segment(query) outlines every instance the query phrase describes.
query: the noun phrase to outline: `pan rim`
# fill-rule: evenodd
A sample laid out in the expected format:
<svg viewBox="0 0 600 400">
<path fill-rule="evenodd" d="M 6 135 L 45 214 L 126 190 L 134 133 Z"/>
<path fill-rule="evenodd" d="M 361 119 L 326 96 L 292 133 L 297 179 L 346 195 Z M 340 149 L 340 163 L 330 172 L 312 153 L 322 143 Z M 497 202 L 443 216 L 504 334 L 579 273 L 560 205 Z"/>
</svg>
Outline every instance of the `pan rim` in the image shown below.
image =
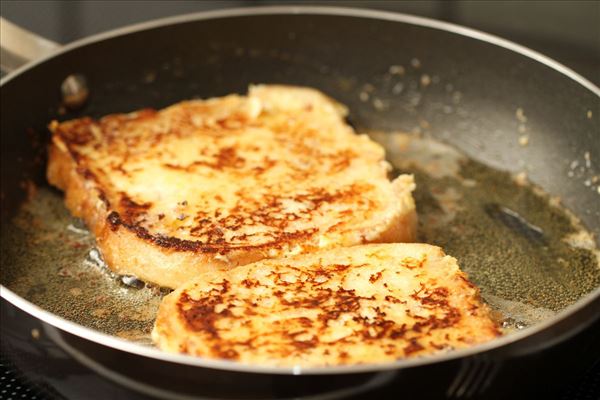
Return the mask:
<svg viewBox="0 0 600 400">
<path fill-rule="evenodd" d="M 441 362 L 445 362 L 479 354 L 512 344 L 542 331 L 559 322 L 578 310 L 592 303 L 600 292 L 600 288 L 589 293 L 575 303 L 560 311 L 555 317 L 514 333 L 509 334 L 478 345 L 445 353 L 421 357 L 402 359 L 392 362 L 357 365 L 350 365 L 311 367 L 294 366 L 286 367 L 246 364 L 234 361 L 206 358 L 182 354 L 168 353 L 157 348 L 134 343 L 84 326 L 54 314 L 26 300 L 3 285 L 0 285 L 0 297 L 7 301 L 21 310 L 46 323 L 58 329 L 100 345 L 123 351 L 140 356 L 173 363 L 205 368 L 235 372 L 281 375 L 326 375 L 367 373 L 380 372 L 420 366 Z"/>
<path fill-rule="evenodd" d="M 0 87 L 24 72 L 50 59 L 77 48 L 100 41 L 128 34 L 166 26 L 211 19 L 246 16 L 288 14 L 303 15 L 328 15 L 392 21 L 441 30 L 489 43 L 518 53 L 541 63 L 570 78 L 600 97 L 600 88 L 583 76 L 561 63 L 537 51 L 498 36 L 457 24 L 409 14 L 349 7 L 288 5 L 290 6 L 255 6 L 214 10 L 166 17 L 133 24 L 88 36 L 62 46 L 48 55 L 24 65 L 0 79 Z"/>
<path fill-rule="evenodd" d="M 24 299 L 4 286 L 0 284 L 0 297 L 29 314 L 61 330 L 102 345 L 141 356 L 179 364 L 229 371 L 252 373 L 284 375 L 311 375 L 344 374 L 375 372 L 412 367 L 447 361 L 469 356 L 502 347 L 534 335 L 559 322 L 589 305 L 600 297 L 600 287 L 587 294 L 573 304 L 560 311 L 556 316 L 526 329 L 469 348 L 421 358 L 403 359 L 388 363 L 345 366 L 317 367 L 274 367 L 243 364 L 233 361 L 209 359 L 179 354 L 167 353 L 157 349 L 130 342 L 86 327 L 53 314 Z M 406 14 L 356 8 L 312 6 L 263 6 L 208 11 L 169 17 L 135 24 L 90 36 L 76 41 L 64 46 L 47 56 L 27 64 L 0 79 L 0 87 L 32 68 L 62 54 L 83 46 L 122 35 L 170 25 L 212 19 L 259 15 L 296 14 L 327 15 L 385 20 L 436 29 L 483 41 L 518 53 L 543 64 L 570 78 L 600 97 L 600 88 L 571 69 L 540 53 L 502 38 L 473 29 L 450 23 Z"/>
</svg>

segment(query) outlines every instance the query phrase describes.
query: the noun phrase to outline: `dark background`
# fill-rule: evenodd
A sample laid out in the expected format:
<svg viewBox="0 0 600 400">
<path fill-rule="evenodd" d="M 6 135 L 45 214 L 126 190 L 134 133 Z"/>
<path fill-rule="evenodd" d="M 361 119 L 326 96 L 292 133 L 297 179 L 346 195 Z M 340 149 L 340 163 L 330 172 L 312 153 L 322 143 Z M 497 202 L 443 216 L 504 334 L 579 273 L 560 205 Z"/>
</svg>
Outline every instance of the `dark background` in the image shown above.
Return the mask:
<svg viewBox="0 0 600 400">
<path fill-rule="evenodd" d="M 497 35 L 529 47 L 553 58 L 573 69 L 600 87 L 600 1 L 595 0 L 553 1 L 499 1 L 484 0 L 472 1 L 448 0 L 396 1 L 272 1 L 259 0 L 231 1 L 19 1 L 1 0 L 0 14 L 11 21 L 60 43 L 66 43 L 85 36 L 134 23 L 162 17 L 220 8 L 263 5 L 298 4 L 312 4 L 380 9 L 412 14 L 456 23 Z"/>
</svg>

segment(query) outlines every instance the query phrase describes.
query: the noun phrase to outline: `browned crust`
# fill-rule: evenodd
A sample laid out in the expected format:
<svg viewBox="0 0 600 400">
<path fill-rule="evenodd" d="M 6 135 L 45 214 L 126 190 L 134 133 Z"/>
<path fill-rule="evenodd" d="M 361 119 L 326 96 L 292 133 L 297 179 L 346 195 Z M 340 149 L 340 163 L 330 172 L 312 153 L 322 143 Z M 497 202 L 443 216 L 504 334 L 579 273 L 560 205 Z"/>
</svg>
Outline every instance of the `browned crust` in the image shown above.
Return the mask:
<svg viewBox="0 0 600 400">
<path fill-rule="evenodd" d="M 458 268 L 456 260 L 447 256 L 437 247 L 419 244 L 386 244 L 357 246 L 341 250 L 332 250 L 280 260 L 267 260 L 241 267 L 228 274 L 206 274 L 187 283 L 162 300 L 152 338 L 164 350 L 212 358 L 220 358 L 267 365 L 332 365 L 392 361 L 399 358 L 419 356 L 465 347 L 490 340 L 500 335 L 499 329 L 490 316 L 490 309 L 480 301 L 479 291 Z"/>
<path fill-rule="evenodd" d="M 76 216 L 82 218 L 96 236 L 98 246 L 111 269 L 120 274 L 132 274 L 143 280 L 169 287 L 175 287 L 202 272 L 221 269 L 227 269 L 266 258 L 285 255 L 287 251 L 297 245 L 302 245 L 302 251 L 312 251 L 318 248 L 314 243 L 314 231 L 306 230 L 288 233 L 281 228 L 276 239 L 268 242 L 247 244 L 222 241 L 189 240 L 163 235 L 150 231 L 135 219 L 144 212 L 146 205 L 137 203 L 122 192 L 119 199 L 104 192 L 102 177 L 94 175 L 86 166 L 90 161 L 78 151 L 82 147 L 94 145 L 94 129 L 102 129 L 107 132 L 114 128 L 138 121 L 151 120 L 157 113 L 153 110 L 142 110 L 133 114 L 108 116 L 98 121 L 87 118 L 60 123 L 52 122 L 53 141 L 49 149 L 48 179 L 51 184 L 65 191 L 65 202 L 68 209 Z M 416 218 L 413 202 L 404 213 L 397 213 L 379 226 L 377 232 L 350 232 L 355 239 L 334 245 L 357 244 L 361 242 L 402 242 L 415 240 Z M 349 202 L 360 198 L 361 188 L 350 188 L 348 192 L 315 192 L 310 199 L 313 204 L 325 203 L 346 198 Z M 244 162 L 232 150 L 221 152 L 210 167 L 215 169 L 234 168 Z M 244 123 L 244 117 L 234 114 L 220 123 L 217 129 L 231 129 L 232 124 L 237 127 Z M 345 168 L 353 155 L 344 153 L 339 160 L 332 163 Z M 400 195 L 411 200 L 410 189 Z M 263 218 L 269 218 L 270 212 L 266 211 Z M 116 140 L 108 137 L 106 141 Z"/>
<path fill-rule="evenodd" d="M 53 144 L 49 147 L 49 160 L 47 174 L 49 183 L 65 191 L 65 205 L 74 216 L 82 218 L 96 237 L 98 247 L 101 251 L 106 262 L 116 274 L 130 274 L 132 264 L 143 266 L 152 265 L 152 268 L 136 268 L 137 278 L 149 282 L 161 282 L 164 286 L 174 288 L 191 277 L 207 271 L 233 267 L 256 261 L 267 257 L 267 250 L 258 248 L 253 251 L 242 250 L 231 252 L 228 256 L 228 260 L 234 260 L 234 264 L 215 259 L 213 252 L 204 253 L 183 248 L 172 248 L 168 246 L 156 246 L 156 241 L 140 236 L 136 227 L 116 226 L 110 224 L 111 212 L 105 202 L 101 200 L 101 191 L 91 182 L 85 179 L 84 174 L 79 171 L 77 165 L 67 152 L 61 151 L 57 145 Z M 171 277 L 165 281 L 165 276 Z"/>
<path fill-rule="evenodd" d="M 206 247 L 197 249 L 158 244 L 170 242 L 160 242 L 144 235 L 135 227 L 110 224 L 111 211 L 101 199 L 101 192 L 78 171 L 77 165 L 67 153 L 59 149 L 57 145 L 52 144 L 49 149 L 49 161 L 47 175 L 49 183 L 65 191 L 65 204 L 72 214 L 83 219 L 96 237 L 97 244 L 110 268 L 117 274 L 131 274 L 131 265 L 150 266 L 153 268 L 136 268 L 136 274 L 139 279 L 149 282 L 158 282 L 167 287 L 175 288 L 190 278 L 206 271 L 230 268 L 268 258 L 269 246 L 260 246 L 235 249 L 227 254 L 227 260 L 220 260 L 215 257 L 216 248 L 205 252 Z M 368 241 L 373 243 L 408 242 L 415 240 L 416 215 L 413 211 L 400 216 L 376 237 Z"/>
<path fill-rule="evenodd" d="M 90 190 L 91 183 L 86 181 L 84 177 L 86 171 L 78 171 L 77 165 L 70 155 L 65 151 L 60 150 L 54 143 L 49 146 L 49 157 L 47 173 L 48 182 L 57 187 L 65 192 L 65 204 L 74 216 L 82 218 L 91 229 L 95 236 L 100 236 L 106 226 L 107 204 L 101 201 L 101 196 L 99 192 L 93 193 L 97 190 Z"/>
</svg>

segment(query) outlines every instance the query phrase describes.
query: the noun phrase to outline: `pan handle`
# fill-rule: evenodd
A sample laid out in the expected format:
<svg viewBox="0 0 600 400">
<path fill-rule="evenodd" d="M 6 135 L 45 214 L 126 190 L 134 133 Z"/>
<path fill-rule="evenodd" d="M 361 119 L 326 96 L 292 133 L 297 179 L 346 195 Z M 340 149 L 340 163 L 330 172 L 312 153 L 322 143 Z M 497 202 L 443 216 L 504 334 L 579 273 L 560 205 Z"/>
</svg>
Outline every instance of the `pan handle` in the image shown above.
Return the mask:
<svg viewBox="0 0 600 400">
<path fill-rule="evenodd" d="M 9 73 L 27 63 L 43 57 L 50 54 L 59 48 L 60 44 L 47 39 L 14 24 L 4 18 L 0 17 L 0 66 L 3 73 Z"/>
</svg>

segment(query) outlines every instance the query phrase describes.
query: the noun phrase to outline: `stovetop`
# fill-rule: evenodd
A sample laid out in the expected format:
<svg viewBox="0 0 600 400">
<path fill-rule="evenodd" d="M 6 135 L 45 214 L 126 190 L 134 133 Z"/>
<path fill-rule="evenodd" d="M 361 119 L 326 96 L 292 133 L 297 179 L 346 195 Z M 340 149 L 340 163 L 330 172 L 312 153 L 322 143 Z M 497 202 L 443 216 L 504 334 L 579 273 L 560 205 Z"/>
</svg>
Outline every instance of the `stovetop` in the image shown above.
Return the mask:
<svg viewBox="0 0 600 400">
<path fill-rule="evenodd" d="M 66 398 L 45 382 L 34 383 L 28 374 L 17 368 L 6 354 L 0 354 L 0 400 L 62 400 Z M 571 377 L 566 377 L 564 382 L 552 397 L 546 397 L 547 400 L 595 400 L 600 398 L 600 360 L 597 360 L 582 373 Z M 98 376 L 90 375 L 91 379 L 86 380 L 87 385 L 97 385 L 99 389 L 107 384 Z M 74 373 L 84 375 L 89 372 L 75 361 L 71 360 L 71 368 Z M 365 394 L 363 398 L 369 398 L 369 394 Z M 130 398 L 130 394 L 126 394 L 126 398 Z M 75 395 L 74 399 L 82 398 Z"/>
</svg>

